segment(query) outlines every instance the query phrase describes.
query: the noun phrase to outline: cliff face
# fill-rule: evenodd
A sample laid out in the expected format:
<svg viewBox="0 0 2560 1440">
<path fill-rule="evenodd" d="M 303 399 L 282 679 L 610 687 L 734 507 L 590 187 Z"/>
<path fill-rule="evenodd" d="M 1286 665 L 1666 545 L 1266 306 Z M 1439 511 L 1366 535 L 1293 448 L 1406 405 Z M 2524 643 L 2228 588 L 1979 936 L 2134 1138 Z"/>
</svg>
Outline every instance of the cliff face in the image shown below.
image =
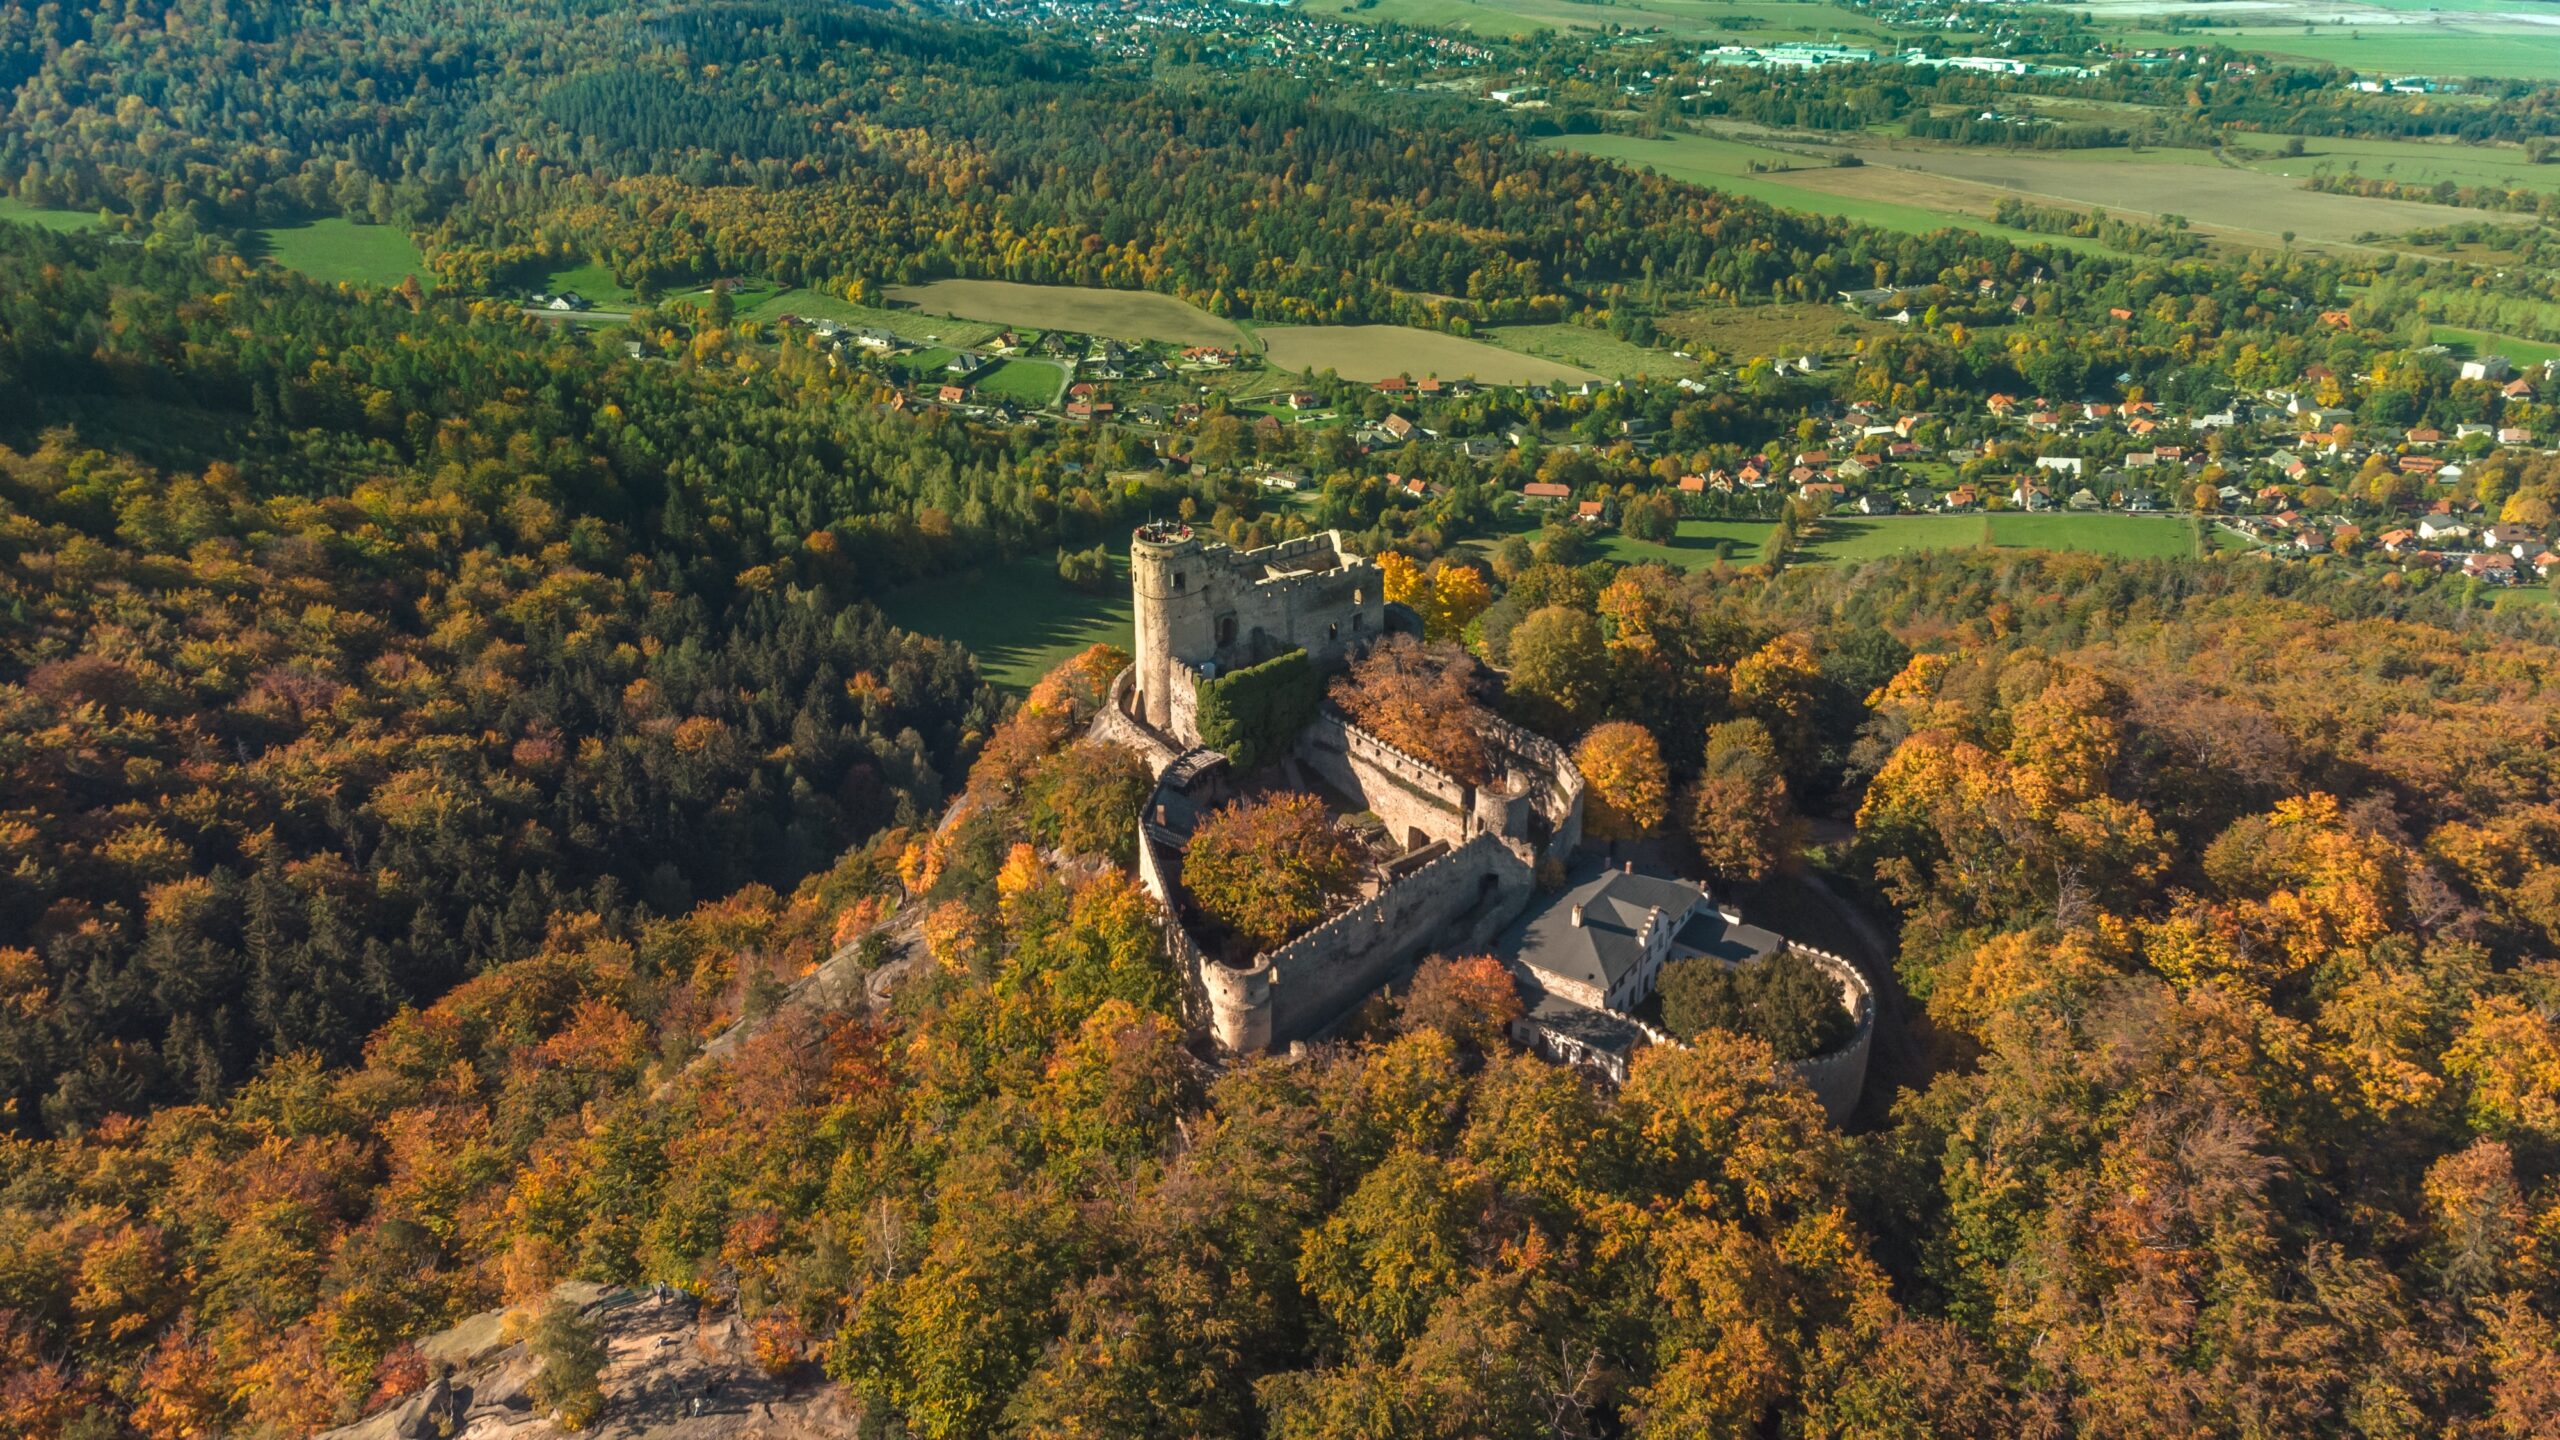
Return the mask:
<svg viewBox="0 0 2560 1440">
<path fill-rule="evenodd" d="M 735 1440 L 812 1440 L 853 1435 L 860 1413 L 850 1396 L 808 1364 L 781 1378 L 770 1376 L 758 1362 L 746 1327 L 732 1310 L 702 1305 L 686 1294 L 569 1283 L 553 1294 L 574 1304 L 595 1324 L 611 1360 L 600 1381 L 606 1401 L 596 1422 L 578 1435 L 606 1440 Z M 524 1345 L 504 1338 L 503 1312 L 488 1310 L 420 1343 L 432 1371 L 444 1371 L 417 1392 L 354 1425 L 326 1433 L 321 1440 L 534 1440 L 571 1434 L 538 1410 L 529 1390 L 537 1364 Z"/>
</svg>

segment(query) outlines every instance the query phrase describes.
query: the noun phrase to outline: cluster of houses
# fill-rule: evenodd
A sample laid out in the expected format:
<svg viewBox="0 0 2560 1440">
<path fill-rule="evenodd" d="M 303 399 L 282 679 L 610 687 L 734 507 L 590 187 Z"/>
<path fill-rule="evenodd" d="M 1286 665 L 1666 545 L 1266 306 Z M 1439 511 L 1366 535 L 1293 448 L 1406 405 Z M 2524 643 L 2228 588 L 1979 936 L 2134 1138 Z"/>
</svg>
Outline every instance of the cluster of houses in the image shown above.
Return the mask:
<svg viewBox="0 0 2560 1440">
<path fill-rule="evenodd" d="M 1793 454 L 1764 454 L 1678 477 L 1677 490 L 1686 498 L 1753 495 L 1808 500 L 1860 514 L 1957 513 L 1994 509 L 2034 512 L 2208 513 L 2278 557 L 2371 554 L 2407 568 L 2461 573 L 2495 585 L 2550 577 L 2555 561 L 2549 542 L 2534 526 L 2496 521 L 2461 484 L 2481 457 L 2536 448 L 2535 425 L 2478 423 L 2382 429 L 2315 398 L 2336 391 L 2335 378 L 2313 365 L 2301 390 L 2277 389 L 2211 412 L 2179 416 L 2147 400 L 2069 402 L 1993 394 L 1977 414 L 1890 413 L 1870 401 L 1845 406 L 1826 433 Z M 2534 417 L 2538 392 L 2560 380 L 2550 369 L 2520 375 L 2502 356 L 2460 362 L 2461 379 L 2497 386 L 2497 405 L 2511 417 Z M 1609 508 L 1557 482 L 1530 481 L 1519 492 L 1524 502 L 1600 524 Z M 2390 488 L 2368 484 L 2377 473 L 2394 478 Z M 2402 497 L 2396 506 L 2375 498 L 2392 489 Z"/>
<path fill-rule="evenodd" d="M 2492 584 L 2517 584 L 2549 579 L 2560 562 L 2547 535 L 2530 526 L 2508 522 L 2482 523 L 2446 500 L 2437 500 L 2413 522 L 2403 517 L 2381 524 L 2333 515 L 2306 515 L 2294 507 L 2236 522 L 2235 526 L 2280 553 L 2304 556 L 2365 553 L 2382 555 L 2406 568 L 2456 573 Z"/>
</svg>

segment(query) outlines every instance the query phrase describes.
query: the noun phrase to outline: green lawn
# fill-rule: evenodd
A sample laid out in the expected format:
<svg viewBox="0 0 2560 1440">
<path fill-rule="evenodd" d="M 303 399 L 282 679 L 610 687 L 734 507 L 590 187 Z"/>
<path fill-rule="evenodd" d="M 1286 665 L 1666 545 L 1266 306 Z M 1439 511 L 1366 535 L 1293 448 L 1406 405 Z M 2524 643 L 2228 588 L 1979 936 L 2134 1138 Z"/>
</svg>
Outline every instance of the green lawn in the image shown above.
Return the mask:
<svg viewBox="0 0 2560 1440">
<path fill-rule="evenodd" d="M 548 293 L 575 292 L 595 306 L 611 309 L 628 309 L 637 305 L 637 297 L 615 280 L 610 269 L 602 264 L 591 262 L 555 270 L 547 275 L 538 288 Z"/>
<path fill-rule="evenodd" d="M 12 221 L 58 231 L 74 231 L 93 228 L 98 221 L 97 213 L 38 207 L 9 197 L 0 197 L 0 220 Z"/>
<path fill-rule="evenodd" d="M 1661 564 L 1684 570 L 1712 565 L 1721 555 L 1740 566 L 1759 562 L 1763 545 L 1774 526 L 1772 522 L 1752 520 L 1708 520 L 1686 519 L 1679 522 L 1676 538 L 1667 544 L 1641 541 L 1617 532 L 1602 537 L 1599 548 L 1608 559 L 1624 564 Z"/>
<path fill-rule="evenodd" d="M 2449 346 L 2469 358 L 2488 353 L 2504 354 L 2511 363 L 2521 366 L 2536 365 L 2560 357 L 2560 345 L 2453 326 L 2436 326 L 2432 332 L 2434 342 Z"/>
<path fill-rule="evenodd" d="M 2029 548 L 2104 554 L 2127 558 L 2189 557 L 2196 553 L 2193 526 L 2185 519 L 2169 516 L 2050 514 L 2004 514 L 1867 517 L 1834 516 L 1824 522 L 1822 534 L 1801 553 L 1808 562 L 1874 559 L 1915 550 L 1965 548 L 1988 543 L 2005 548 Z"/>
<path fill-rule="evenodd" d="M 325 283 L 347 282 L 380 287 L 396 286 L 404 277 L 416 276 L 422 285 L 432 286 L 435 277 L 407 232 L 393 226 L 367 225 L 333 217 L 257 230 L 252 235 L 261 257 Z"/>
<path fill-rule="evenodd" d="M 1063 368 L 1053 362 L 1028 359 L 1012 359 L 1000 363 L 971 387 L 976 394 L 1009 400 L 1019 405 L 1044 408 L 1055 403 L 1065 383 L 1066 374 Z"/>
<path fill-rule="evenodd" d="M 1664 380 L 1697 373 L 1693 363 L 1674 358 L 1668 349 L 1647 347 L 1617 338 L 1604 331 L 1571 323 L 1552 323 L 1475 330 L 1472 338 L 1520 353 L 1585 369 L 1608 377 L 1621 379 L 1642 375 Z"/>
<path fill-rule="evenodd" d="M 2196 554 L 2193 526 L 2183 517 L 2110 514 L 2063 514 L 1980 513 L 1965 515 L 1832 516 L 1824 522 L 1819 537 L 1798 550 L 1796 564 L 1871 560 L 1909 551 L 1968 548 L 1988 542 L 1996 546 L 2105 554 L 2127 558 L 2185 557 Z M 1756 563 L 1774 524 L 1768 521 L 1683 519 L 1674 542 L 1656 545 L 1613 532 L 1597 538 L 1600 555 L 1622 564 L 1661 564 L 1684 570 L 1705 568 L 1722 556 L 1738 566 Z M 1551 516 L 1530 512 L 1515 519 L 1513 529 L 1532 533 Z M 1488 553 L 1501 535 L 1470 539 L 1463 548 L 1480 555 Z"/>
<path fill-rule="evenodd" d="M 1059 663 L 1098 641 L 1128 649 L 1133 643 L 1132 610 L 1123 557 L 1115 558 L 1115 580 L 1107 594 L 1079 592 L 1057 578 L 1054 555 L 1038 554 L 908 586 L 880 598 L 879 604 L 892 623 L 917 632 L 957 641 L 976 655 L 983 675 L 996 685 L 1020 694 Z"/>
</svg>

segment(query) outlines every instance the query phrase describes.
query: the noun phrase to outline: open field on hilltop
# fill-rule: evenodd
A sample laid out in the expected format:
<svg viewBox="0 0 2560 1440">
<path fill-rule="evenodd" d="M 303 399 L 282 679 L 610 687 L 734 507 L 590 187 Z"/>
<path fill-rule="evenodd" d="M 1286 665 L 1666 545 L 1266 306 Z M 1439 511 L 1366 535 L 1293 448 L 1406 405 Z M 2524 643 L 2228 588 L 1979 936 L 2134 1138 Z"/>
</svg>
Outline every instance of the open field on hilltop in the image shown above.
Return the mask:
<svg viewBox="0 0 2560 1440">
<path fill-rule="evenodd" d="M 1887 193 L 1928 183 L 1910 172 L 1980 188 L 1994 200 L 1999 194 L 2139 215 L 2180 214 L 2201 225 L 2273 238 L 2288 230 L 2305 240 L 2347 242 L 2368 231 L 2389 233 L 2461 222 L 2523 223 L 2523 217 L 2430 204 L 2314 192 L 2291 179 L 2250 169 L 2187 163 L 2186 152 L 2111 152 L 2010 152 L 1915 145 L 1857 147 L 1865 166 L 1826 173 L 1805 183 L 1848 188 L 1855 193 Z"/>
<path fill-rule="evenodd" d="M 1734 362 L 1845 351 L 1860 337 L 1886 333 L 1894 327 L 1857 316 L 1835 305 L 1807 302 L 1720 306 L 1669 312 L 1656 320 L 1657 328 L 1689 350 L 1712 350 Z"/>
<path fill-rule="evenodd" d="M 2349 28 L 2344 34 L 2324 29 L 2307 36 L 2296 31 L 2244 36 L 2230 42 L 2237 48 L 2259 49 L 2271 55 L 2321 61 L 2346 68 L 2395 75 L 2419 74 L 2449 77 L 2478 76 L 2545 81 L 2560 80 L 2560 32 L 2495 34 L 2378 32 Z"/>
<path fill-rule="evenodd" d="M 918 343 L 973 345 L 994 337 L 1006 327 L 995 323 L 955 319 L 906 309 L 891 309 L 860 305 L 823 291 L 801 288 L 778 290 L 741 307 L 737 313 L 743 318 L 769 323 L 788 313 L 810 320 L 827 319 L 850 325 L 881 330 Z"/>
<path fill-rule="evenodd" d="M 1517 353 L 1492 345 L 1437 332 L 1392 325 L 1292 326 L 1257 326 L 1269 364 L 1284 371 L 1333 372 L 1345 380 L 1368 382 L 1399 376 L 1456 378 L 1469 377 L 1491 385 L 1569 382 L 1603 378 L 1588 369 Z"/>
<path fill-rule="evenodd" d="M 1378 0 L 1364 7 L 1345 0 L 1303 0 L 1299 8 L 1311 15 L 1374 23 L 1390 22 L 1491 36 L 1524 36 L 1560 30 L 1598 30 L 1611 25 L 1631 30 L 1654 26 L 1675 37 L 1747 37 L 1751 43 L 1840 38 L 1846 43 L 1885 41 L 1885 30 L 1872 18 L 1821 0 L 1745 0 L 1736 4 L 1715 0 L 1624 0 L 1601 5 L 1584 0 Z"/>
<path fill-rule="evenodd" d="M 1991 223 L 1985 218 L 1998 195 L 1978 186 L 1924 196 L 1912 181 L 1863 177 L 1857 169 L 1832 169 L 1799 155 L 1710 135 L 1682 134 L 1653 139 L 1625 135 L 1595 134 L 1554 137 L 1539 143 L 1653 170 L 1668 178 L 1737 194 L 1775 206 L 1839 217 L 1901 233 L 1924 234 L 1952 227 L 2003 235 L 2017 242 L 2103 254 L 2116 253 L 2093 241 L 2064 236 L 2045 236 Z M 1776 173 L 1752 173 L 1748 166 L 1753 162 L 1809 167 Z"/>
<path fill-rule="evenodd" d="M 91 228 L 97 224 L 96 213 L 33 206 L 11 197 L 0 196 L 0 221 L 12 221 L 58 231 L 71 231 Z"/>
<path fill-rule="evenodd" d="M 1146 292 L 977 280 L 941 280 L 925 284 L 886 287 L 889 299 L 933 314 L 1103 336 L 1130 341 L 1155 341 L 1188 345 L 1237 345 L 1241 336 L 1234 325 L 1175 297 Z"/>
<path fill-rule="evenodd" d="M 395 226 L 357 224 L 341 218 L 325 218 L 289 225 L 270 227 L 252 233 L 259 256 L 323 282 L 344 282 L 389 287 L 414 274 L 425 287 L 434 284 L 434 275 L 409 235 Z"/>
<path fill-rule="evenodd" d="M 1047 408 L 1056 402 L 1067 381 L 1067 374 L 1064 368 L 1052 362 L 1033 359 L 1008 359 L 976 381 L 971 388 L 978 395 L 1009 400 L 1024 407 Z"/>
<path fill-rule="evenodd" d="M 1472 338 L 1518 353 L 1586 369 L 1611 378 L 1651 377 L 1657 379 L 1674 379 L 1697 374 L 1697 364 L 1676 358 L 1668 348 L 1648 347 L 1617 338 L 1604 331 L 1571 323 L 1505 326 L 1498 329 L 1478 329 Z"/>
<path fill-rule="evenodd" d="M 879 598 L 880 607 L 892 623 L 916 632 L 956 641 L 976 655 L 985 678 L 1004 689 L 1022 693 L 1054 666 L 1098 641 L 1128 649 L 1133 643 L 1132 605 L 1126 582 L 1125 557 L 1114 557 L 1114 581 L 1107 593 L 1086 593 L 1058 579 L 1054 555 L 1035 554 L 903 587 Z"/>
</svg>

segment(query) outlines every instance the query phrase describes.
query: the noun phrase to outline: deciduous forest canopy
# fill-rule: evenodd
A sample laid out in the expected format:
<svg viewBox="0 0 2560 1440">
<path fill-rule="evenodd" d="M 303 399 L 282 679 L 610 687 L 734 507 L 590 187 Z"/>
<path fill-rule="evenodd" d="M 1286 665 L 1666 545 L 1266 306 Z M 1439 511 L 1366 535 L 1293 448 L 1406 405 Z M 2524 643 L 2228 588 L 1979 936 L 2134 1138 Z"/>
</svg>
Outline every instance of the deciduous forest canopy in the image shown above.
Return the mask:
<svg viewBox="0 0 2560 1440">
<path fill-rule="evenodd" d="M 734 1309 L 776 1375 L 841 1389 L 877 1436 L 1460 1437 L 2551 1436 L 2560 1420 L 2560 625 L 2440 578 L 2219 554 L 2146 560 L 1978 548 L 1790 564 L 1835 516 L 1799 494 L 1758 553 L 1704 553 L 1704 470 L 1797 462 L 1852 405 L 1893 445 L 2014 391 L 2220 407 L 2320 369 L 2343 418 L 2398 429 L 2540 413 L 2341 308 L 2372 261 L 2294 253 L 2108 257 L 1808 218 L 1529 144 L 1522 118 L 1421 90 L 1342 86 L 881 5 L 281 3 L 0 4 L 0 181 L 21 204 L 109 212 L 95 231 L 0 225 L 0 1440 L 305 1436 L 384 1410 L 431 1380 L 420 1340 L 487 1308 L 522 1310 L 566 1419 L 621 1403 L 557 1283 L 673 1284 Z M 1678 981 L 1677 1028 L 1614 1087 L 1514 1049 L 1507 970 L 1447 955 L 1304 1056 L 1211 1056 L 1135 861 L 1146 766 L 1087 733 L 1129 656 L 1098 645 L 1009 696 L 955 643 L 891 626 L 875 602 L 923 576 L 1104 574 L 1130 523 L 1171 515 L 1243 545 L 1338 526 L 1420 628 L 1339 677 L 1282 662 L 1245 729 L 1325 703 L 1475 784 L 1491 712 L 1584 756 L 1600 843 L 1652 847 L 1716 882 L 1824 892 L 1878 932 L 1893 1059 L 1854 1125 L 1835 1129 L 1789 1065 L 1842 1033 L 1810 965 Z M 1914 324 L 1854 326 L 1825 367 L 1745 360 L 1595 393 L 1420 392 L 1185 370 L 1145 426 L 912 403 L 919 386 L 687 290 L 743 276 L 867 308 L 885 284 L 953 276 L 1159 290 L 1242 320 L 1571 325 L 1625 339 L 1682 309 L 1925 289 Z M 1367 861 L 1316 803 L 1224 811 L 1199 877 L 1244 951 L 1301 931 L 1360 892 Z M 400 227 L 423 245 L 421 284 L 327 285 L 256 260 L 256 227 L 320 214 Z M 2445 501 L 2550 524 L 2560 465 L 2483 438 Z M 591 265 L 631 294 L 627 324 L 552 326 L 517 293 Z M 2408 504 L 2422 482 L 2395 460 L 2358 477 L 2364 503 Z M 2254 459 L 2198 431 L 2206 500 Z M 1588 500 L 1544 528 L 1520 504 L 1533 481 Z M 1966 464 L 2034 473 L 2033 450 L 2000 441 Z M 786 989 L 830 965 L 842 1004 Z"/>
</svg>

